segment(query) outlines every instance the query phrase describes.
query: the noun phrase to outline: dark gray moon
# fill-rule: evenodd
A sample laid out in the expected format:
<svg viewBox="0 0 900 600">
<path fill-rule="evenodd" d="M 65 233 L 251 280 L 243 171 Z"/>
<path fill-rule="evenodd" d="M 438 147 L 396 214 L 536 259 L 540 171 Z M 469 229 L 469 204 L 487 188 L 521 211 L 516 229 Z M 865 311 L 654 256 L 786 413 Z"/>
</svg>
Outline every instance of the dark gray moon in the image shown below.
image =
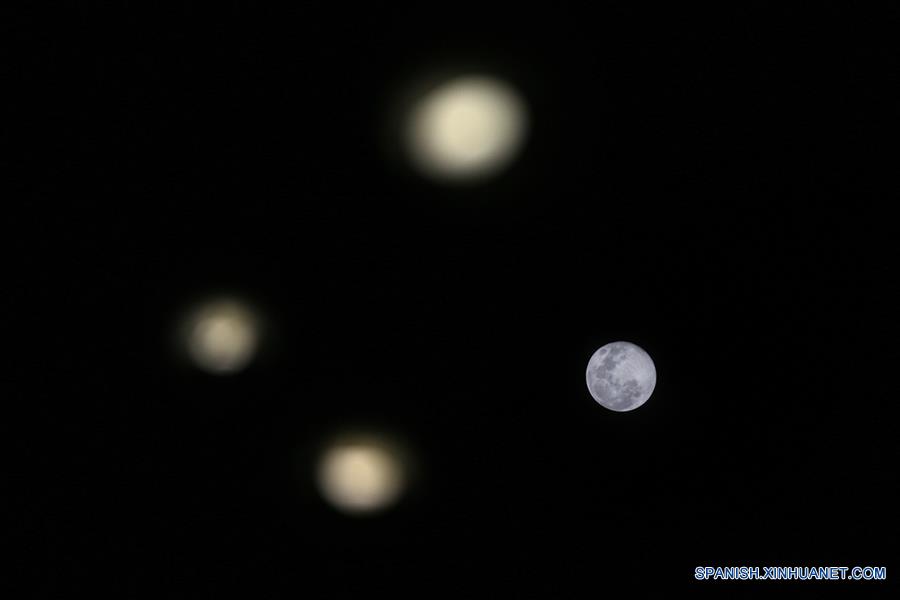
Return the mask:
<svg viewBox="0 0 900 600">
<path fill-rule="evenodd" d="M 591 395 L 599 404 L 611 410 L 621 412 L 633 410 L 641 406 L 650 398 L 656 383 L 656 371 L 654 363 L 647 352 L 633 343 L 622 341 L 617 341 L 602 346 L 590 358 L 586 372 L 587 387 Z"/>
</svg>

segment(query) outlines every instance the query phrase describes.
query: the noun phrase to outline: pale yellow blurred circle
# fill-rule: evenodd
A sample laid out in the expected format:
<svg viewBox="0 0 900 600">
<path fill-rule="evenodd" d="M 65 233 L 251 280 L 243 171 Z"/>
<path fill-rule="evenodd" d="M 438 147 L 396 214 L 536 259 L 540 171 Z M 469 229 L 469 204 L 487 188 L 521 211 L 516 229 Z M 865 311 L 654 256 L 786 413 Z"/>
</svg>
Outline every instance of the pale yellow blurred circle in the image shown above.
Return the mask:
<svg viewBox="0 0 900 600">
<path fill-rule="evenodd" d="M 201 306 L 188 318 L 187 329 L 187 351 L 191 359 L 197 367 L 214 374 L 228 374 L 237 372 L 245 368 L 253 360 L 258 348 L 260 334 L 258 320 L 251 309 L 237 300 L 223 299 L 210 302 Z"/>
<path fill-rule="evenodd" d="M 411 112 L 406 127 L 407 145 L 411 160 L 420 171 L 433 178 L 455 180 L 473 180 L 497 173 L 505 167 L 515 158 L 524 142 L 528 126 L 527 108 L 519 94 L 503 81 L 488 76 L 463 76 L 445 82 L 420 99 Z"/>
<path fill-rule="evenodd" d="M 338 441 L 327 448 L 320 458 L 317 475 L 317 482 L 321 495 L 337 509 L 350 514 L 361 514 L 378 512 L 394 504 L 402 494 L 407 483 L 406 465 L 399 451 L 383 440 L 358 438 Z"/>
</svg>

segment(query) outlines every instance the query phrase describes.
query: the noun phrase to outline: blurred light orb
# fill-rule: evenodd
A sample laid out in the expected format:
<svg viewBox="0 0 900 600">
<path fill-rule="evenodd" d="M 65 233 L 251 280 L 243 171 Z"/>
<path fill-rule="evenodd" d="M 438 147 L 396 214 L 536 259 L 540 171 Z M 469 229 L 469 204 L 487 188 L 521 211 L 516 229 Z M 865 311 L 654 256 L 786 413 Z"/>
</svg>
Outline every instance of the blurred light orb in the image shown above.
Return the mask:
<svg viewBox="0 0 900 600">
<path fill-rule="evenodd" d="M 245 368 L 255 356 L 259 344 L 260 330 L 258 320 L 253 311 L 239 301 L 230 299 L 223 299 L 208 303 L 202 306 L 189 317 L 187 327 L 187 350 L 189 356 L 196 366 L 207 372 L 218 375 L 232 374 Z"/>
<path fill-rule="evenodd" d="M 452 79 L 440 85 L 421 98 L 411 111 L 406 129 L 407 145 L 412 162 L 423 173 L 436 179 L 464 181 L 478 179 L 495 174 L 505 167 L 515 158 L 524 142 L 528 126 L 527 108 L 519 94 L 504 82 L 488 76 L 466 76 Z"/>
<path fill-rule="evenodd" d="M 337 509 L 348 514 L 363 515 L 378 512 L 391 506 L 400 498 L 407 484 L 407 470 L 402 454 L 385 440 L 369 437 L 356 437 L 336 441 L 325 450 L 318 463 L 317 482 L 321 495 Z"/>
</svg>

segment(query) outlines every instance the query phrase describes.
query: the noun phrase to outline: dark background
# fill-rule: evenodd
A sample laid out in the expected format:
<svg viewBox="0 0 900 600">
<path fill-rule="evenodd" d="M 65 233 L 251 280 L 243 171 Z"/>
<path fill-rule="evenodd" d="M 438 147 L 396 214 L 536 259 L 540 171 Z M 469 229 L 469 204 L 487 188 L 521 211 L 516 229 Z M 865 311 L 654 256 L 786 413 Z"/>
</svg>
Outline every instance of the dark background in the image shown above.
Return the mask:
<svg viewBox="0 0 900 600">
<path fill-rule="evenodd" d="M 897 14 L 762 5 L 714 12 L 610 6 L 587 8 L 422 4 L 412 9 L 232 2 L 167 9 L 122 5 L 15 14 L 7 22 L 17 49 L 4 63 L 18 102 L 7 118 L 27 134 L 12 144 L 11 177 L 10 261 L 28 272 L 28 284 L 9 286 L 10 315 L 31 333 L 10 367 L 10 407 L 24 407 L 24 419 L 10 421 L 17 459 L 12 496 L 19 570 L 37 598 L 108 592 L 118 598 L 283 598 L 452 592 L 459 597 L 606 597 L 634 586 L 694 590 L 717 586 L 692 580 L 695 565 L 858 565 L 895 566 L 897 480 L 894 222 L 889 216 L 896 201 Z M 443 67 L 489 72 L 512 82 L 529 102 L 533 124 L 527 148 L 513 167 L 485 185 L 447 188 L 421 179 L 396 158 L 388 120 L 405 83 Z M 416 452 L 424 477 L 403 504 L 379 518 L 347 520 L 319 501 L 308 482 L 308 457 L 317 440 L 347 423 L 377 426 L 402 436 Z M 263 358 L 241 375 L 220 379 L 193 372 L 174 361 L 168 339 L 179 312 L 200 296 L 229 291 L 262 306 L 275 334 Z M 638 343 L 655 359 L 659 380 L 651 401 L 631 414 L 598 407 L 584 388 L 584 365 L 595 348 L 618 338 Z M 804 583 L 797 590 L 885 591 L 886 583 Z M 771 583 L 730 585 L 752 593 Z"/>
</svg>

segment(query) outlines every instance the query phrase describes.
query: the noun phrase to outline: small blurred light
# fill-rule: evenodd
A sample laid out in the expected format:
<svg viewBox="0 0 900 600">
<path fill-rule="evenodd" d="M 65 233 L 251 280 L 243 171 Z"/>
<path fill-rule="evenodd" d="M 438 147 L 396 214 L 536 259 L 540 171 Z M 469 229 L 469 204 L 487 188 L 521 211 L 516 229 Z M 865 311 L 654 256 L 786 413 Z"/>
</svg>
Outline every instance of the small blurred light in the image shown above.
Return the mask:
<svg viewBox="0 0 900 600">
<path fill-rule="evenodd" d="M 243 369 L 253 360 L 258 348 L 260 333 L 258 318 L 250 308 L 235 299 L 220 299 L 203 305 L 189 315 L 185 327 L 187 353 L 196 366 L 210 373 L 221 375 L 234 373 Z"/>
<path fill-rule="evenodd" d="M 502 81 L 486 76 L 464 76 L 445 82 L 420 99 L 411 112 L 406 125 L 407 145 L 411 160 L 424 174 L 437 179 L 462 181 L 479 179 L 495 174 L 508 165 L 519 151 L 525 139 L 528 122 L 527 109 L 519 94 Z"/>
<path fill-rule="evenodd" d="M 389 441 L 380 437 L 355 435 L 336 440 L 326 448 L 320 458 L 317 473 L 317 482 L 321 495 L 339 510 L 348 514 L 361 515 L 373 513 L 386 509 L 395 503 L 404 492 L 409 480 L 406 460 L 403 453 Z"/>
</svg>

